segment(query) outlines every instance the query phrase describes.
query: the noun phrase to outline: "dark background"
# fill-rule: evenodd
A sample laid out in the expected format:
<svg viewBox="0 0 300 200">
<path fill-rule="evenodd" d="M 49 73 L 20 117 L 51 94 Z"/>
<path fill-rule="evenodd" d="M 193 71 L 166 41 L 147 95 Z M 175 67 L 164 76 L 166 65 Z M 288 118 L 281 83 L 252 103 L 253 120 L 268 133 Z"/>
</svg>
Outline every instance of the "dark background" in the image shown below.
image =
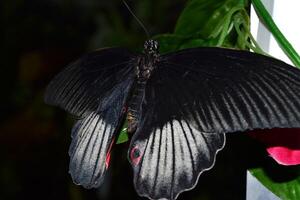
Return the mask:
<svg viewBox="0 0 300 200">
<path fill-rule="evenodd" d="M 109 46 L 123 46 L 136 50 L 140 50 L 147 36 L 121 1 L 80 0 L 1 0 L 0 7 L 1 32 L 0 39 L 1 50 L 0 83 L 1 99 L 0 108 L 0 200 L 21 199 L 62 199 L 67 200 L 104 199 L 140 199 L 134 190 L 132 172 L 126 155 L 128 144 L 114 145 L 112 163 L 104 184 L 99 190 L 87 190 L 73 184 L 68 172 L 68 149 L 70 142 L 70 132 L 74 119 L 64 111 L 44 104 L 43 99 L 44 89 L 54 75 L 70 62 L 85 53 L 94 49 Z M 228 137 L 228 142 L 237 143 L 237 147 L 231 146 L 230 156 L 225 156 L 229 150 L 227 146 L 218 156 L 216 165 L 213 169 L 201 175 L 199 183 L 193 191 L 180 195 L 178 199 L 243 199 L 245 192 L 245 168 L 243 160 L 252 161 L 242 149 L 244 138 Z M 133 11 L 144 23 L 151 35 L 172 32 L 177 19 L 185 4 L 186 0 L 127 0 Z M 232 164 L 238 160 L 242 160 L 238 165 Z M 221 163 L 226 163 L 226 167 Z"/>
</svg>

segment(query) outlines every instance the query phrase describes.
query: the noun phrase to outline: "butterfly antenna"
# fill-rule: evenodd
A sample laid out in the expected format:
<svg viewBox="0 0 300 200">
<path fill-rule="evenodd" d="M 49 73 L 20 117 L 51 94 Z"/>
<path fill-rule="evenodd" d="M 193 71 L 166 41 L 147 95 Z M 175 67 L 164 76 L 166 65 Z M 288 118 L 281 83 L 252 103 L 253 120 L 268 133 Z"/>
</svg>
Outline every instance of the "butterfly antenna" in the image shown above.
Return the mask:
<svg viewBox="0 0 300 200">
<path fill-rule="evenodd" d="M 134 14 L 132 10 L 126 2 L 127 1 L 122 0 L 124 4 L 128 10 L 139 24 L 143 29 L 146 34 L 149 40 L 150 36 L 150 35 L 146 28 L 139 18 Z"/>
</svg>

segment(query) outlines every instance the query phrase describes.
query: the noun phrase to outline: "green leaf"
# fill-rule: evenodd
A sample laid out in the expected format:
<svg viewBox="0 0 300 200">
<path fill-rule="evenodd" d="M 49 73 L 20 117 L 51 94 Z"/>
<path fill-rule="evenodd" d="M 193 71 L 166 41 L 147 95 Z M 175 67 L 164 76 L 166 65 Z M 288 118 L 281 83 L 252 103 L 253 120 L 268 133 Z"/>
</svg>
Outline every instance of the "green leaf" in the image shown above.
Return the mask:
<svg viewBox="0 0 300 200">
<path fill-rule="evenodd" d="M 211 1 L 203 0 L 191 0 L 185 8 L 179 18 L 176 25 L 175 30 L 175 34 L 188 36 L 189 35 L 195 36 L 196 35 L 204 39 L 209 39 L 212 33 L 220 32 L 220 30 L 230 10 L 237 7 L 245 7 L 245 0 L 209 0 Z"/>
<path fill-rule="evenodd" d="M 260 0 L 252 0 L 252 3 L 259 17 L 272 34 L 281 48 L 284 52 L 289 58 L 293 63 L 293 64 L 299 68 L 300 68 L 300 57 L 299 55 L 293 47 L 285 37 L 279 29 L 268 12 L 265 8 Z"/>
<path fill-rule="evenodd" d="M 186 48 L 190 48 L 204 46 L 219 46 L 242 49 L 248 49 L 249 33 L 249 29 L 245 28 L 245 27 L 249 26 L 249 17 L 246 10 L 245 11 L 246 0 L 229 0 L 215 1 L 191 0 L 180 16 L 176 26 L 175 32 L 172 34 L 165 34 L 154 37 L 156 39 L 161 43 L 161 52 L 165 53 L 168 52 Z M 242 28 L 244 32 L 240 30 Z"/>
<path fill-rule="evenodd" d="M 119 144 L 127 142 L 129 139 L 127 129 L 127 121 L 126 119 L 122 127 L 117 139 L 116 144 Z"/>
<path fill-rule="evenodd" d="M 195 37 L 186 37 L 178 35 L 172 34 L 162 34 L 154 37 L 152 38 L 158 41 L 160 46 L 160 53 L 167 53 L 172 52 L 178 50 L 189 48 L 201 47 L 206 46 L 216 46 L 218 42 L 218 39 L 214 38 L 215 39 L 206 40 L 199 38 Z"/>
<path fill-rule="evenodd" d="M 249 170 L 257 179 L 271 191 L 275 194 L 282 199 L 295 200 L 299 200 L 300 198 L 300 167 L 285 167 L 285 169 L 280 171 L 280 174 L 274 174 L 277 172 L 269 173 L 269 174 L 263 169 L 265 168 L 257 168 Z M 283 177 L 288 180 L 277 180 L 276 182 L 276 178 L 271 178 L 272 174 L 273 176 L 277 176 L 277 179 L 283 179 L 279 177 Z"/>
<path fill-rule="evenodd" d="M 160 53 L 166 53 L 171 52 L 182 49 L 189 48 L 204 46 L 215 46 L 214 44 L 209 45 L 209 43 L 213 43 L 211 42 L 213 41 L 211 40 L 206 41 L 200 38 L 185 37 L 183 36 L 172 34 L 160 34 L 162 35 L 158 35 L 153 38 L 154 39 L 158 41 L 160 45 Z M 214 43 L 216 43 L 217 42 L 213 42 Z"/>
<path fill-rule="evenodd" d="M 161 34 L 153 37 L 153 39 L 157 40 L 159 43 L 159 49 L 160 53 L 166 53 L 178 50 L 179 49 L 181 44 L 185 42 L 185 40 L 188 40 L 188 37 L 180 36 L 178 36 L 174 34 Z"/>
</svg>

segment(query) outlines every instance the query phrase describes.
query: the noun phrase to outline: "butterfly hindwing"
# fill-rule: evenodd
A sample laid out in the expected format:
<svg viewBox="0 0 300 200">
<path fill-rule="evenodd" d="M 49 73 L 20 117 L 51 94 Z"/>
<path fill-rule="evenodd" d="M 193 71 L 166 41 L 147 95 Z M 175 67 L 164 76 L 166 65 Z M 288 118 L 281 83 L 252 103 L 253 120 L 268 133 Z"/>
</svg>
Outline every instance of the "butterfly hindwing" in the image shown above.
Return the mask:
<svg viewBox="0 0 300 200">
<path fill-rule="evenodd" d="M 148 197 L 152 199 L 160 199 L 164 198 L 169 199 L 175 199 L 181 192 L 192 189 L 196 184 L 200 174 L 204 171 L 209 169 L 214 165 L 216 153 L 221 150 L 225 143 L 225 138 L 224 134 L 206 133 L 200 131 L 189 126 L 187 121 L 181 120 L 173 120 L 162 127 L 152 130 L 151 132 L 147 129 L 138 129 L 130 148 L 129 156 L 134 170 L 134 185 L 139 195 Z M 145 139 L 142 134 L 149 134 L 149 138 Z"/>
<path fill-rule="evenodd" d="M 130 77 L 133 79 L 134 60 L 136 55 L 123 48 L 106 48 L 94 51 L 84 56 L 72 63 L 55 77 L 50 83 L 47 88 L 45 96 L 45 102 L 52 105 L 57 105 L 75 115 L 80 117 L 85 116 L 91 112 L 96 112 L 101 105 L 106 96 L 115 91 L 115 86 L 124 80 L 125 78 Z"/>
</svg>

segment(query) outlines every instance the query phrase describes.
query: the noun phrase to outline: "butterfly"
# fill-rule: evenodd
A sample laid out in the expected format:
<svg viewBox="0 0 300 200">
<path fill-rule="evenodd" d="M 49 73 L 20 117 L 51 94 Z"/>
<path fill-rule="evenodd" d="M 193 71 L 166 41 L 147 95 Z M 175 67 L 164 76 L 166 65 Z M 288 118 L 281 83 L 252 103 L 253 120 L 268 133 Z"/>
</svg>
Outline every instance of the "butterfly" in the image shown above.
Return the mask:
<svg viewBox="0 0 300 200">
<path fill-rule="evenodd" d="M 46 89 L 45 102 L 49 104 L 58 106 L 80 118 L 75 124 L 72 130 L 72 141 L 69 149 L 70 161 L 69 171 L 74 182 L 86 188 L 97 188 L 103 183 L 105 175 L 109 167 L 111 149 L 125 119 L 128 119 L 128 131 L 131 136 L 131 141 L 128 152 L 128 157 L 133 169 L 135 189 L 139 195 L 154 199 L 176 199 L 181 192 L 191 190 L 196 184 L 201 173 L 212 168 L 216 158 L 216 154 L 225 146 L 225 133 L 259 129 L 294 127 L 300 127 L 300 70 L 277 59 L 245 51 L 213 47 L 190 48 L 171 53 L 160 55 L 158 42 L 154 40 L 147 40 L 144 44 L 144 49 L 142 53 L 135 53 L 123 48 L 106 48 L 91 52 L 69 65 L 52 80 Z"/>
</svg>

